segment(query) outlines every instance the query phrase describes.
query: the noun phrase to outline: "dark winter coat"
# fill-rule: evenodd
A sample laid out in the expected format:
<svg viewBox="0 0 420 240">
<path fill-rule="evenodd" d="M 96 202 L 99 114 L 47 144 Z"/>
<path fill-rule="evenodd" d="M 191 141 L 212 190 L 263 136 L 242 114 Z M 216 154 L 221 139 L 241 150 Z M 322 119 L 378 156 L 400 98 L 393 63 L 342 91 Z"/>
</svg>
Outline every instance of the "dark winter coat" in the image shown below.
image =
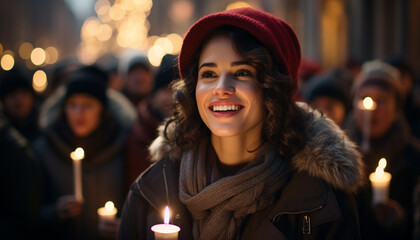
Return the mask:
<svg viewBox="0 0 420 240">
<path fill-rule="evenodd" d="M 49 109 L 43 112 L 43 118 L 47 124 L 43 136 L 34 143 L 33 149 L 37 154 L 37 158 L 40 162 L 42 173 L 43 203 L 41 211 L 41 239 L 98 239 L 98 218 L 97 209 L 104 206 L 107 201 L 113 201 L 116 207 L 120 212 L 126 193 L 124 186 L 125 173 L 123 147 L 131 125 L 134 121 L 128 113 L 126 104 L 110 97 L 111 104 L 104 114 L 100 127 L 88 137 L 81 139 L 74 136 L 62 116 L 55 114 L 59 110 L 56 105 L 50 106 L 56 109 Z M 73 177 L 73 167 L 70 153 L 78 147 L 83 147 L 85 151 L 85 157 L 82 162 L 83 209 L 81 215 L 68 221 L 60 222 L 55 211 L 55 205 L 58 198 L 62 196 L 74 194 Z M 112 107 L 119 104 L 118 108 Z M 59 118 L 54 120 L 55 116 Z"/>
<path fill-rule="evenodd" d="M 242 239 L 359 239 L 359 230 L 355 204 L 351 195 L 362 183 L 363 165 L 354 144 L 350 142 L 341 130 L 329 120 L 322 116 L 317 112 L 311 112 L 307 108 L 308 114 L 315 114 L 314 121 L 307 125 L 308 137 L 305 147 L 290 160 L 292 174 L 282 191 L 278 200 L 270 207 L 249 216 L 244 224 Z M 170 145 L 160 136 L 151 146 L 152 156 L 156 159 L 162 159 L 142 174 L 132 186 L 124 206 L 118 239 L 153 239 L 153 232 L 149 229 L 155 224 L 162 223 L 162 211 L 168 203 L 172 209 L 173 223 L 181 227 L 178 239 L 192 239 L 191 227 L 192 223 L 191 215 L 178 198 L 179 154 L 173 152 L 169 153 Z"/>
<path fill-rule="evenodd" d="M 28 239 L 34 235 L 37 227 L 36 222 L 37 216 L 39 209 L 39 198 L 37 186 L 37 181 L 38 173 L 36 164 L 33 153 L 29 149 L 27 140 L 15 129 L 9 123 L 4 116 L 0 113 L 0 239 Z"/>
</svg>

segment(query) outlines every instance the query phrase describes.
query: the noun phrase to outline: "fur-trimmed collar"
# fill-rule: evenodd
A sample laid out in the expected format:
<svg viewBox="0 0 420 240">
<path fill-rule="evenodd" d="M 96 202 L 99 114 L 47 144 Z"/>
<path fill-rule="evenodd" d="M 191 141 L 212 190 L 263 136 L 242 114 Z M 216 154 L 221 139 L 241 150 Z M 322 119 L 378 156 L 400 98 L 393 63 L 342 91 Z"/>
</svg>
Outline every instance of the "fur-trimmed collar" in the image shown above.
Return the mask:
<svg viewBox="0 0 420 240">
<path fill-rule="evenodd" d="M 364 174 L 364 164 L 360 153 L 358 152 L 356 144 L 349 140 L 345 133 L 331 120 L 327 118 L 317 111 L 312 109 L 304 103 L 297 104 L 308 113 L 314 116 L 313 120 L 306 125 L 307 137 L 305 147 L 291 159 L 292 168 L 300 172 L 303 171 L 308 173 L 312 176 L 322 179 L 335 188 L 339 189 L 346 192 L 355 192 L 359 187 L 365 183 Z M 159 128 L 160 135 L 152 144 L 149 148 L 153 161 L 157 161 L 163 158 L 180 159 L 181 153 L 172 151 L 173 149 L 169 143 L 163 136 L 164 125 Z M 168 136 L 174 129 L 168 126 Z"/>
</svg>

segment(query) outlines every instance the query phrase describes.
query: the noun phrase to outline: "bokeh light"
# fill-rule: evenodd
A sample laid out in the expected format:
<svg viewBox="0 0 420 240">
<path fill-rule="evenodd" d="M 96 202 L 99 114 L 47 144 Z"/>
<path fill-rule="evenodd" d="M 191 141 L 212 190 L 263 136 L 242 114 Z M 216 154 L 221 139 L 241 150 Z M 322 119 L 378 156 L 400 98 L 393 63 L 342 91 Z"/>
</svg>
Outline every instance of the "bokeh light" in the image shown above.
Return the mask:
<svg viewBox="0 0 420 240">
<path fill-rule="evenodd" d="M 170 16 L 173 21 L 178 22 L 184 22 L 190 20 L 194 13 L 194 6 L 192 2 L 188 0 L 181 0 L 173 3 L 170 10 Z"/>
<path fill-rule="evenodd" d="M 94 7 L 98 15 L 102 15 L 107 13 L 111 6 L 110 2 L 107 0 L 97 0 Z"/>
<path fill-rule="evenodd" d="M 3 50 L 3 46 L 0 42 L 0 54 L 2 54 Z"/>
<path fill-rule="evenodd" d="M 166 37 L 162 37 L 158 39 L 157 39 L 155 43 L 155 45 L 159 45 L 163 48 L 165 53 L 172 53 L 173 51 L 173 45 L 171 41 L 172 40 L 170 40 Z"/>
<path fill-rule="evenodd" d="M 99 27 L 99 31 L 96 37 L 97 37 L 98 40 L 102 41 L 106 41 L 110 39 L 112 35 L 113 31 L 112 27 L 107 24 L 103 24 Z"/>
<path fill-rule="evenodd" d="M 97 15 L 87 18 L 84 22 L 81 29 L 81 42 L 78 47 L 77 52 L 78 60 L 85 64 L 91 64 L 98 58 L 108 53 L 118 55 L 126 49 L 135 49 L 145 51 L 151 45 L 148 45 L 148 32 L 150 28 L 150 24 L 147 19 L 153 5 L 152 0 L 97 0 L 94 7 Z M 169 51 L 171 43 L 173 52 L 175 48 L 171 42 L 164 45 Z"/>
<path fill-rule="evenodd" d="M 119 4 L 114 4 L 109 10 L 109 14 L 112 20 L 118 21 L 119 20 L 123 19 L 126 12 L 124 8 Z"/>
<path fill-rule="evenodd" d="M 22 59 L 26 59 L 25 60 L 30 58 L 31 57 L 31 53 L 33 49 L 33 48 L 32 44 L 28 42 L 25 42 L 21 44 L 19 48 L 19 55 Z"/>
<path fill-rule="evenodd" d="M 46 58 L 45 62 L 48 64 L 53 64 L 57 62 L 59 57 L 59 54 L 57 48 L 51 46 L 45 49 L 46 54 Z"/>
<path fill-rule="evenodd" d="M 46 89 L 47 85 L 47 77 L 46 73 L 42 70 L 39 70 L 34 73 L 33 78 L 32 85 L 35 91 L 40 92 L 42 92 Z"/>
<path fill-rule="evenodd" d="M 182 45 L 183 39 L 179 34 L 173 33 L 168 35 L 167 34 L 167 38 L 172 42 L 173 48 L 173 54 L 179 53 L 181 49 Z"/>
<path fill-rule="evenodd" d="M 0 64 L 3 69 L 3 70 L 8 71 L 14 67 L 15 61 L 13 56 L 11 55 L 13 54 L 7 54 L 3 55 L 1 59 Z"/>
<path fill-rule="evenodd" d="M 84 23 L 82 26 L 81 35 L 82 39 L 85 40 L 89 38 L 90 37 L 94 37 L 98 34 L 99 30 L 100 22 L 96 17 L 89 17 Z"/>
<path fill-rule="evenodd" d="M 32 50 L 31 55 L 30 57 L 33 64 L 37 66 L 41 65 L 45 62 L 46 58 L 46 55 L 45 50 L 44 50 L 41 48 L 36 48 Z"/>
<path fill-rule="evenodd" d="M 248 7 L 252 7 L 249 3 L 241 1 L 237 1 L 239 2 L 230 3 L 226 8 L 226 10 L 234 9 L 239 8 Z"/>
<path fill-rule="evenodd" d="M 151 64 L 156 67 L 160 65 L 162 59 L 165 54 L 164 48 L 162 46 L 158 45 L 155 45 L 151 48 L 150 48 L 147 55 L 148 55 L 148 58 Z"/>
</svg>

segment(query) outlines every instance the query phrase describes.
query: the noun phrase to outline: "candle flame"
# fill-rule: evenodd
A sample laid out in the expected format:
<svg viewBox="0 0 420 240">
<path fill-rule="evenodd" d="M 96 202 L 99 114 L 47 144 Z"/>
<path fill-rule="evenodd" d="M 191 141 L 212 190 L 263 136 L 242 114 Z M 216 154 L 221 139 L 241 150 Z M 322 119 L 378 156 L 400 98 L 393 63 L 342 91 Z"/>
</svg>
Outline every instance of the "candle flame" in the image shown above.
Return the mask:
<svg viewBox="0 0 420 240">
<path fill-rule="evenodd" d="M 381 158 L 378 163 L 378 167 L 376 169 L 375 173 L 377 177 L 382 178 L 384 174 L 384 168 L 386 167 L 387 163 L 386 159 L 385 158 Z"/>
<path fill-rule="evenodd" d="M 108 211 L 112 211 L 114 208 L 114 203 L 111 201 L 107 201 L 105 205 L 105 209 Z"/>
<path fill-rule="evenodd" d="M 168 206 L 165 207 L 164 218 L 164 224 L 169 224 L 170 215 L 170 211 Z"/>
<path fill-rule="evenodd" d="M 363 105 L 364 109 L 369 110 L 373 110 L 375 106 L 375 104 L 372 98 L 370 97 L 365 97 L 363 100 Z"/>
<path fill-rule="evenodd" d="M 70 157 L 74 160 L 82 160 L 84 157 L 84 152 L 83 148 L 79 147 L 74 150 L 76 151 L 71 152 Z"/>
<path fill-rule="evenodd" d="M 387 163 L 386 159 L 385 158 L 381 158 L 378 164 L 378 166 L 382 168 L 383 169 L 386 167 Z"/>
</svg>

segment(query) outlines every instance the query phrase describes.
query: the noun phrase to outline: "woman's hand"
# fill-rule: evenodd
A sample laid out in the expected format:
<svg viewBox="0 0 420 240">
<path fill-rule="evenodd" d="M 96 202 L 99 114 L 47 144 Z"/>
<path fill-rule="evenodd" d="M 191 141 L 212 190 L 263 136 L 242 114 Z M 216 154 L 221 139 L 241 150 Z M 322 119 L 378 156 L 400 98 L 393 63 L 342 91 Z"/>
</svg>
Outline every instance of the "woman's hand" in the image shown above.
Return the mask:
<svg viewBox="0 0 420 240">
<path fill-rule="evenodd" d="M 98 231 L 100 236 L 105 239 L 116 239 L 117 237 L 120 224 L 120 219 L 118 218 L 114 218 L 116 219 L 100 219 L 98 225 Z"/>
<path fill-rule="evenodd" d="M 57 217 L 58 215 L 59 220 L 63 221 L 80 215 L 82 211 L 83 207 L 83 202 L 77 201 L 74 195 L 66 195 L 61 197 L 57 200 L 56 207 Z"/>
<path fill-rule="evenodd" d="M 405 214 L 405 212 L 401 205 L 396 201 L 390 199 L 385 202 L 375 204 L 373 207 L 373 211 L 376 219 L 379 223 L 380 224 L 384 226 L 389 227 L 395 226 L 401 223 L 404 218 Z"/>
</svg>

